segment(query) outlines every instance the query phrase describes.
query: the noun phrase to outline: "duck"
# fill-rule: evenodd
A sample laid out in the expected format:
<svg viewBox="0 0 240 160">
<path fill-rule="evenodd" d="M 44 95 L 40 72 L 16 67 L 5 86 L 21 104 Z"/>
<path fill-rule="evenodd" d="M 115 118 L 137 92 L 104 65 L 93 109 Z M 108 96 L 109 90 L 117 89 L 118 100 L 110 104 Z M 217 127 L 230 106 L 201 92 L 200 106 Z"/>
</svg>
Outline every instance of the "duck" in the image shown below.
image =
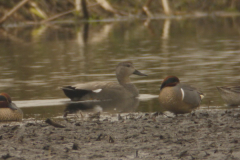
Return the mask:
<svg viewBox="0 0 240 160">
<path fill-rule="evenodd" d="M 131 75 L 134 74 L 140 76 L 146 76 L 148 75 L 142 73 L 134 68 L 133 62 L 129 61 L 124 61 L 126 62 L 121 62 L 117 65 L 116 70 L 116 77 L 118 81 L 119 82 L 100 81 L 90 82 L 78 84 L 70 86 L 65 86 L 61 87 L 61 88 L 66 96 L 72 100 L 70 101 L 78 101 L 97 100 L 101 100 L 99 101 L 108 100 L 121 99 L 138 97 L 139 93 L 139 92 L 135 85 L 131 83 L 130 78 Z"/>
<path fill-rule="evenodd" d="M 9 94 L 5 93 L 0 93 L 0 122 L 11 121 L 22 121 L 23 115 L 23 113 L 21 109 L 17 107 L 13 102 L 12 104 L 11 96 L 10 98 Z"/>
<path fill-rule="evenodd" d="M 227 104 L 229 106 L 236 106 L 240 105 L 240 86 L 220 86 L 222 87 L 217 87 L 218 90 L 222 98 Z"/>
<path fill-rule="evenodd" d="M 165 110 L 172 112 L 176 114 L 180 114 L 189 113 L 193 110 L 200 106 L 201 100 L 202 100 L 204 96 L 202 92 L 201 92 L 195 88 L 187 84 L 180 83 L 180 81 L 178 77 L 174 76 L 167 76 L 163 81 L 160 88 L 160 91 L 158 99 L 161 107 Z"/>
</svg>

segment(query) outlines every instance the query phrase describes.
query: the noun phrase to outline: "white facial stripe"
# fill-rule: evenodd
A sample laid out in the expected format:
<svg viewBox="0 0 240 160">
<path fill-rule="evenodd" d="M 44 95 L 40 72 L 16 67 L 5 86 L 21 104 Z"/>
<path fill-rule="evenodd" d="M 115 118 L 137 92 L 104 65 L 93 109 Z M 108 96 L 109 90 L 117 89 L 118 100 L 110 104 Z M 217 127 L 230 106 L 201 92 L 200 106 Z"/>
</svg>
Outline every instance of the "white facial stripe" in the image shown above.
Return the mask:
<svg viewBox="0 0 240 160">
<path fill-rule="evenodd" d="M 95 89 L 97 90 L 93 90 L 93 92 L 98 93 L 102 91 L 102 89 Z"/>
<path fill-rule="evenodd" d="M 182 99 L 183 101 L 184 98 L 184 91 L 181 87 Z"/>
</svg>

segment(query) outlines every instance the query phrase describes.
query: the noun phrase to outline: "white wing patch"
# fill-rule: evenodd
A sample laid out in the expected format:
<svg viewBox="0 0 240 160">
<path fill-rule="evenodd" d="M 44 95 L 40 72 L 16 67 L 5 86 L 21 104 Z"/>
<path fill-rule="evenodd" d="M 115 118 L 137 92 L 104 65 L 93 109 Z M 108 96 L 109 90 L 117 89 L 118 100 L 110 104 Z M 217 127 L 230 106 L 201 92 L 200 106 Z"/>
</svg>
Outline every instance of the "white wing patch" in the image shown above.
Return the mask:
<svg viewBox="0 0 240 160">
<path fill-rule="evenodd" d="M 102 89 L 95 89 L 97 90 L 93 90 L 93 92 L 98 93 L 102 91 Z"/>
<path fill-rule="evenodd" d="M 184 91 L 181 87 L 182 99 L 183 101 L 185 95 L 184 92 Z"/>
</svg>

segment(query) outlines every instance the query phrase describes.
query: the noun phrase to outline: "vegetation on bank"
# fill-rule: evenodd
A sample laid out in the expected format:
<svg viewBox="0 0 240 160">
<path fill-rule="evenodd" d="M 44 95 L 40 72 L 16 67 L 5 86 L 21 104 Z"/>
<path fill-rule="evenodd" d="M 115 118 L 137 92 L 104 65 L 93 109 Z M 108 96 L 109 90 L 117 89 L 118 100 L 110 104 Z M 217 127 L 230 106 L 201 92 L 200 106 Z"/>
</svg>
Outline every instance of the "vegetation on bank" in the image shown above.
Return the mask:
<svg viewBox="0 0 240 160">
<path fill-rule="evenodd" d="M 235 13 L 240 11 L 240 1 L 234 0 L 217 0 L 219 1 L 211 0 L 181 0 L 177 1 L 173 0 L 137 0 L 133 1 L 129 0 L 64 0 L 66 1 L 58 0 L 50 0 L 52 1 L 44 0 L 0 0 L 0 24 L 7 23 L 17 23 L 21 22 L 28 23 L 26 22 L 37 23 L 44 23 L 49 21 L 60 20 L 66 20 L 97 19 L 101 19 L 113 17 L 124 17 L 128 16 L 143 17 L 157 17 L 161 15 L 182 15 L 191 13 L 202 12 L 206 13 L 219 11 L 230 12 L 235 12 Z"/>
</svg>

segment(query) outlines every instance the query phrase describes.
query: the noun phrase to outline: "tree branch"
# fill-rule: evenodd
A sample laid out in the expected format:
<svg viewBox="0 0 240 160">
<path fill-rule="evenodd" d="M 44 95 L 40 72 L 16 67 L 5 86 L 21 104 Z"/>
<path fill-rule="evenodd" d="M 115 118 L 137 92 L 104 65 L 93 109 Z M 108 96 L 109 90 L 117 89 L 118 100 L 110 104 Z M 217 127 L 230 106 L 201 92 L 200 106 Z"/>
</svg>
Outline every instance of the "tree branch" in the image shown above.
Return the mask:
<svg viewBox="0 0 240 160">
<path fill-rule="evenodd" d="M 13 8 L 2 17 L 4 18 L 1 18 L 0 23 L 0 25 L 5 21 L 14 13 L 26 3 L 30 0 L 23 0 L 20 2 Z"/>
</svg>

